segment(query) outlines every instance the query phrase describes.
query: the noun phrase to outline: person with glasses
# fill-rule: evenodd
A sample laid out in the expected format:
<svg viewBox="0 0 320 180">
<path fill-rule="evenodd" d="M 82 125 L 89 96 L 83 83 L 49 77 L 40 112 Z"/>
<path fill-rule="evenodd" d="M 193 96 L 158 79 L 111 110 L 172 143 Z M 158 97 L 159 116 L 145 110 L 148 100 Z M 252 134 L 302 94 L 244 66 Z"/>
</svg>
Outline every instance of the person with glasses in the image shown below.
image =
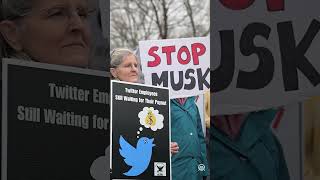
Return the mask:
<svg viewBox="0 0 320 180">
<path fill-rule="evenodd" d="M 94 9 L 89 8 L 89 0 L 2 0 L 0 28 L 2 47 L 2 56 L 46 63 L 82 67 L 87 67 L 89 62 L 91 42 L 89 23 L 89 16 Z"/>
<path fill-rule="evenodd" d="M 117 48 L 113 50 L 112 51 L 110 55 L 111 56 L 110 67 L 110 72 L 112 76 L 112 78 L 116 80 L 134 83 L 139 83 L 139 69 L 138 71 L 139 62 L 137 57 L 134 53 L 134 52 L 129 49 L 125 48 Z M 178 153 L 179 147 L 177 143 L 175 142 L 171 142 L 170 146 L 170 150 L 172 154 L 174 154 Z"/>
<path fill-rule="evenodd" d="M 197 106 L 195 103 L 197 97 L 190 97 L 186 98 L 181 98 L 170 100 L 171 114 L 171 137 L 173 142 L 170 143 L 170 149 L 172 156 L 172 179 L 175 180 L 185 179 L 196 180 L 203 180 L 209 175 L 207 159 L 206 158 L 206 146 L 201 124 L 201 120 Z M 139 82 L 138 59 L 134 53 L 131 50 L 123 48 L 116 48 L 111 52 L 110 71 L 113 78 L 122 81 L 137 83 Z"/>
<path fill-rule="evenodd" d="M 94 11 L 90 6 L 90 0 L 1 0 L 0 19 L 0 28 L 1 58 L 13 58 L 28 61 L 34 61 L 43 63 L 63 65 L 83 68 L 87 68 L 92 54 L 91 35 L 89 20 Z M 64 146 L 51 149 L 52 147 L 51 140 L 56 142 L 52 144 L 58 144 L 56 139 L 49 138 L 46 142 L 49 144 L 38 149 L 32 148 L 28 148 L 22 150 L 18 157 L 11 158 L 8 162 L 12 164 L 18 162 L 13 167 L 19 169 L 27 169 L 22 172 L 9 175 L 9 179 L 48 179 L 66 179 L 66 177 L 77 177 L 80 175 L 73 173 L 78 167 L 77 161 L 74 161 L 74 167 L 65 167 L 70 164 L 74 157 L 73 155 L 69 156 L 59 153 L 64 150 L 66 154 L 70 154 L 69 146 Z M 61 164 L 56 163 L 60 160 L 60 156 L 68 158 L 60 162 Z M 70 136 L 65 138 L 69 140 L 75 136 L 70 131 Z M 37 83 L 30 80 L 29 86 L 33 86 Z M 48 130 L 39 128 L 40 133 Z M 48 162 L 44 161 L 54 159 L 58 161 Z M 23 143 L 19 143 L 18 147 L 22 147 Z M 79 156 L 78 160 L 80 163 L 82 157 Z M 43 155 L 47 152 L 57 152 L 55 153 L 50 153 Z M 61 83 L 65 80 L 61 78 Z M 62 140 L 61 145 L 65 143 Z M 45 159 L 42 161 L 41 156 Z M 68 109 L 68 105 L 64 106 Z M 76 143 L 74 147 L 78 147 Z M 54 132 L 50 129 L 49 132 Z M 59 133 L 60 131 L 53 130 Z M 45 173 L 50 171 L 52 173 Z"/>
<path fill-rule="evenodd" d="M 137 58 L 133 51 L 130 50 L 125 48 L 116 48 L 111 52 L 110 71 L 111 74 L 113 78 L 114 79 L 122 81 L 136 83 L 139 81 L 139 77 L 138 62 Z"/>
</svg>

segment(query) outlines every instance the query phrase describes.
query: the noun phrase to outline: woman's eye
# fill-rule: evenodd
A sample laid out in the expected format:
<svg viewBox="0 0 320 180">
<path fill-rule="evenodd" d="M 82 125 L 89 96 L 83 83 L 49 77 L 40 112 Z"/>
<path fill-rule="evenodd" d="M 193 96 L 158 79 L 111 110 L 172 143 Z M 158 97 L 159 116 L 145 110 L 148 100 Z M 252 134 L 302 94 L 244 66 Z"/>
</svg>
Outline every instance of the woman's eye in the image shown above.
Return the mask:
<svg viewBox="0 0 320 180">
<path fill-rule="evenodd" d="M 65 12 L 64 10 L 59 8 L 54 8 L 56 9 L 49 10 L 48 15 L 50 17 L 60 16 L 64 16 L 65 15 L 64 11 Z"/>
<path fill-rule="evenodd" d="M 90 9 L 92 10 L 85 8 L 79 8 L 78 11 L 79 18 L 80 17 L 84 18 L 82 19 L 87 19 L 89 16 L 95 12 L 95 9 Z"/>
<path fill-rule="evenodd" d="M 60 12 L 57 12 L 50 14 L 50 16 L 60 16 L 64 13 Z"/>
<path fill-rule="evenodd" d="M 87 18 L 89 13 L 87 12 L 89 11 L 83 10 L 79 10 L 78 12 L 78 16 L 83 18 Z"/>
</svg>

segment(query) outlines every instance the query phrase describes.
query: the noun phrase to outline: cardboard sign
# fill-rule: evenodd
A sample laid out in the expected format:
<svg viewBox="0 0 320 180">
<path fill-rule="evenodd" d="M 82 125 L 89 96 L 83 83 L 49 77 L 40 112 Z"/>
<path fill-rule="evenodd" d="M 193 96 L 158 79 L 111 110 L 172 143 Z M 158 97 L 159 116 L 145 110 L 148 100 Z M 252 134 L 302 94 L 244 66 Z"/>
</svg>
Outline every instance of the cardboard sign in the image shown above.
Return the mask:
<svg viewBox="0 0 320 180">
<path fill-rule="evenodd" d="M 32 179 L 75 179 L 84 180 L 95 179 L 96 173 L 105 173 L 109 171 L 109 168 L 104 169 L 103 172 L 98 172 L 99 167 L 95 166 L 93 163 L 97 158 L 105 156 L 105 150 L 109 145 L 110 134 L 109 121 L 109 79 L 105 72 L 95 71 L 85 69 L 23 61 L 11 59 L 4 59 L 2 73 L 2 171 L 1 175 L 3 180 Z M 103 176 L 108 179 L 108 173 Z"/>
<path fill-rule="evenodd" d="M 111 179 L 135 179 L 158 180 L 166 180 L 171 179 L 170 144 L 170 107 L 169 92 L 167 88 L 162 88 L 116 81 L 111 81 L 111 124 L 112 130 L 111 149 Z"/>
<path fill-rule="evenodd" d="M 235 1 L 221 0 L 219 1 L 212 1 L 212 22 L 214 22 L 211 29 L 211 81 L 212 102 L 215 104 L 212 107 L 212 115 L 221 114 L 232 114 L 240 112 L 246 112 L 270 108 L 297 102 L 320 93 L 320 53 L 319 49 L 320 43 L 320 24 L 318 7 L 320 2 L 316 0 L 311 0 L 307 2 L 296 0 L 285 0 Z"/>
<path fill-rule="evenodd" d="M 140 41 L 139 46 L 142 69 L 146 84 L 165 87 L 169 87 L 170 91 L 170 98 L 176 98 L 194 96 L 201 94 L 204 94 L 204 91 L 210 89 L 210 68 L 209 70 L 210 62 L 210 46 L 209 37 L 199 37 L 197 38 L 192 38 L 172 39 L 160 40 Z"/>
</svg>

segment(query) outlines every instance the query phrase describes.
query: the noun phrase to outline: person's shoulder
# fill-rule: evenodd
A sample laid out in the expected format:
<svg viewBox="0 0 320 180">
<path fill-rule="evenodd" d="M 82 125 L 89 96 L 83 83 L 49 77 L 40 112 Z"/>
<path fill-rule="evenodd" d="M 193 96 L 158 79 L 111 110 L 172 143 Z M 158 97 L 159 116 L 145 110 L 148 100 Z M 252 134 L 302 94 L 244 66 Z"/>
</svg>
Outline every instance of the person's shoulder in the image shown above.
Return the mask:
<svg viewBox="0 0 320 180">
<path fill-rule="evenodd" d="M 262 133 L 265 133 L 266 131 L 270 131 L 270 126 L 275 117 L 277 113 L 277 110 L 275 109 L 268 109 L 266 110 L 258 111 L 254 112 L 250 112 L 248 116 L 247 117 L 247 123 L 245 124 L 250 124 L 250 127 L 254 127 L 256 129 L 260 129 L 258 130 Z"/>
<path fill-rule="evenodd" d="M 278 111 L 277 109 L 273 108 L 270 109 L 262 110 L 254 112 L 251 112 L 250 115 L 258 116 L 260 118 L 272 121 L 277 113 Z"/>
</svg>

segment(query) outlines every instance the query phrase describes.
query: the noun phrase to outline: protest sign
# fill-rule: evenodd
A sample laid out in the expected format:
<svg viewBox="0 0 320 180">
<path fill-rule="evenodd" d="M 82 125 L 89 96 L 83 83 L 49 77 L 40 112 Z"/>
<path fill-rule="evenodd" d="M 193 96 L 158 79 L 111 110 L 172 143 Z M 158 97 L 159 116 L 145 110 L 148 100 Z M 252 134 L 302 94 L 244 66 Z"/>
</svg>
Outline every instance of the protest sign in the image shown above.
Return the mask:
<svg viewBox="0 0 320 180">
<path fill-rule="evenodd" d="M 170 109 L 169 90 L 166 88 L 162 88 L 123 82 L 117 81 L 111 81 L 111 125 L 112 129 L 111 150 L 111 179 L 137 179 L 158 180 L 171 179 L 170 150 Z"/>
<path fill-rule="evenodd" d="M 212 2 L 212 18 L 211 39 L 211 92 L 213 93 L 211 102 L 213 102 L 212 111 L 212 115 L 221 114 L 232 114 L 240 112 L 246 112 L 270 108 L 297 102 L 320 93 L 320 52 L 318 48 L 320 45 L 320 23 L 318 9 L 320 2 L 316 0 L 311 0 L 306 2 L 298 0 L 287 0 L 235 1 L 221 0 Z"/>
<path fill-rule="evenodd" d="M 200 37 L 196 38 L 186 38 L 176 39 L 156 40 L 140 41 L 139 43 L 140 57 L 146 85 L 147 84 L 158 86 L 169 87 L 170 91 L 170 98 L 178 98 L 198 95 L 203 93 L 210 88 L 210 68 L 209 70 L 210 62 L 210 46 L 209 37 Z"/>
<path fill-rule="evenodd" d="M 110 133 L 109 122 L 109 78 L 105 72 L 56 65 L 52 65 L 11 59 L 4 59 L 2 73 L 2 171 L 1 175 L 3 180 L 32 179 L 74 179 L 85 180 L 94 179 L 95 168 L 92 163 L 99 157 L 105 156 L 105 150 L 109 145 Z M 110 170 L 105 168 L 104 173 Z"/>
</svg>

